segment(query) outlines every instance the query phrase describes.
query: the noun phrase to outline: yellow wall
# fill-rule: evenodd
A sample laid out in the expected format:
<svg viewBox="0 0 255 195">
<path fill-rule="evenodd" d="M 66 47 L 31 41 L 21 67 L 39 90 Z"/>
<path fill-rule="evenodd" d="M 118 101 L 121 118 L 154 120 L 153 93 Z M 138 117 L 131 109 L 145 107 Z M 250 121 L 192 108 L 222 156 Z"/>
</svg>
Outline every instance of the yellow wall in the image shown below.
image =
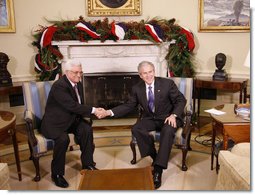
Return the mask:
<svg viewBox="0 0 255 195">
<path fill-rule="evenodd" d="M 195 57 L 198 74 L 207 75 L 212 75 L 215 69 L 214 58 L 217 53 L 222 52 L 226 54 L 228 59 L 225 68 L 233 77 L 249 77 L 249 68 L 242 66 L 250 46 L 250 33 L 198 33 L 198 0 L 142 0 L 142 15 L 137 17 L 132 16 L 126 17 L 108 17 L 111 19 L 115 19 L 124 21 L 135 20 L 139 21 L 143 19 L 151 18 L 157 16 L 167 19 L 176 18 L 177 23 L 188 28 L 194 33 L 196 41 Z M 9 55 L 10 61 L 8 64 L 8 69 L 12 76 L 13 81 L 22 81 L 32 79 L 35 74 L 33 66 L 33 62 L 36 49 L 30 44 L 33 40 L 32 34 L 38 27 L 38 25 L 48 26 L 50 24 L 44 19 L 53 20 L 58 20 L 77 19 L 81 15 L 87 18 L 86 7 L 86 0 L 13 0 L 15 13 L 16 27 L 16 33 L 0 33 L 0 51 Z M 100 19 L 100 17 L 90 19 Z"/>
</svg>

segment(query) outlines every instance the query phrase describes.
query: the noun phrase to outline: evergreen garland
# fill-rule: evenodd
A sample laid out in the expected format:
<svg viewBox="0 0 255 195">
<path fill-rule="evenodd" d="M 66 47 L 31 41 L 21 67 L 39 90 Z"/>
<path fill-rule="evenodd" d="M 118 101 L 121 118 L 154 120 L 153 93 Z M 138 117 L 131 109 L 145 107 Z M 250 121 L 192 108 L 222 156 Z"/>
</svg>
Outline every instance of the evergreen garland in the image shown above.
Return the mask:
<svg viewBox="0 0 255 195">
<path fill-rule="evenodd" d="M 124 40 L 148 40 L 152 42 L 156 42 L 151 35 L 145 28 L 145 24 L 150 24 L 159 27 L 163 32 L 163 36 L 162 38 L 163 42 L 170 42 L 168 52 L 165 58 L 170 72 L 171 76 L 186 77 L 193 77 L 195 73 L 194 66 L 191 59 L 193 54 L 189 47 L 189 41 L 186 35 L 182 30 L 183 28 L 175 23 L 175 19 L 167 20 L 163 19 L 154 18 L 148 21 L 142 20 L 139 22 L 132 21 L 128 22 L 121 22 L 127 27 L 127 31 L 125 33 Z M 109 40 L 118 41 L 118 39 L 111 31 L 111 24 L 107 17 L 102 20 L 86 21 L 80 16 L 78 20 L 68 21 L 49 21 L 55 29 L 50 41 L 54 41 L 77 40 L 82 42 L 86 42 L 90 40 L 99 40 L 102 42 Z M 61 74 L 61 60 L 63 57 L 59 51 L 57 46 L 53 46 L 49 44 L 43 48 L 40 43 L 43 33 L 48 27 L 39 26 L 39 29 L 33 35 L 35 41 L 31 42 L 33 46 L 37 47 L 38 53 L 36 59 L 39 65 L 35 69 L 38 73 L 40 77 L 40 80 L 53 80 L 57 74 Z M 94 29 L 96 33 L 100 34 L 100 38 L 94 39 L 85 32 L 78 29 L 76 26 L 79 22 L 89 24 Z"/>
</svg>

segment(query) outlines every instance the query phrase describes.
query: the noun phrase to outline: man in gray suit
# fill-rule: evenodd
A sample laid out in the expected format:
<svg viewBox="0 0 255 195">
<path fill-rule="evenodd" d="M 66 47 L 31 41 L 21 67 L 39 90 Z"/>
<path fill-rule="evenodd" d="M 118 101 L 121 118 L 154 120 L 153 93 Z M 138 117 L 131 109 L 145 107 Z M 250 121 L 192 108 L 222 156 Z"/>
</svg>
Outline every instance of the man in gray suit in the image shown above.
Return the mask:
<svg viewBox="0 0 255 195">
<path fill-rule="evenodd" d="M 106 110 L 105 112 L 98 112 L 97 118 L 102 118 L 108 116 L 120 117 L 125 115 L 140 105 L 143 110 L 142 117 L 132 128 L 132 133 L 137 140 L 138 147 L 142 157 L 151 156 L 153 160 L 154 169 L 153 174 L 154 185 L 157 190 L 161 185 L 161 180 L 163 169 L 167 169 L 168 162 L 175 135 L 177 128 L 183 125 L 184 108 L 186 104 L 186 100 L 182 93 L 178 89 L 174 82 L 170 79 L 158 77 L 155 77 L 155 67 L 151 62 L 143 61 L 138 66 L 138 72 L 140 77 L 143 81 L 132 87 L 132 94 L 129 100 L 125 103 L 110 110 Z M 149 134 L 149 132 L 156 129 L 160 130 L 161 134 L 160 139 L 160 144 L 158 152 L 155 150 L 154 141 Z"/>
<path fill-rule="evenodd" d="M 68 60 L 63 67 L 64 71 L 64 75 L 59 80 L 55 81 L 49 93 L 44 115 L 41 126 L 40 131 L 46 138 L 53 139 L 54 141 L 53 159 L 51 165 L 51 173 L 52 179 L 57 186 L 65 188 L 69 186 L 68 182 L 64 179 L 65 167 L 65 161 L 66 153 L 70 141 L 68 134 L 73 133 L 78 144 L 80 146 L 81 154 L 82 169 L 94 170 L 97 169 L 94 165 L 93 156 L 94 147 L 93 142 L 93 133 L 91 125 L 84 117 L 90 118 L 91 114 L 96 114 L 101 108 L 96 108 L 86 105 L 84 105 L 83 88 L 81 83 L 82 71 L 81 63 L 76 60 Z"/>
</svg>

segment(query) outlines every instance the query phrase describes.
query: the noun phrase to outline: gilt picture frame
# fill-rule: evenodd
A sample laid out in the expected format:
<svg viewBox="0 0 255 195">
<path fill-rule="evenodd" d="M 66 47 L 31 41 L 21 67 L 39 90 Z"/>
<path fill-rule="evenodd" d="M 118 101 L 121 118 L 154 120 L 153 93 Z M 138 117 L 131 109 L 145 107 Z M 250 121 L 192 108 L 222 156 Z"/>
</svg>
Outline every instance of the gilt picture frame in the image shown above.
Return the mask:
<svg viewBox="0 0 255 195">
<path fill-rule="evenodd" d="M 3 32 L 3 33 L 10 32 L 14 32 L 16 31 L 15 26 L 14 9 L 13 4 L 13 0 L 0 0 L 0 33 Z"/>
<path fill-rule="evenodd" d="M 199 23 L 198 31 L 201 32 L 250 32 L 250 0 L 220 0 L 216 1 L 208 0 L 199 0 L 199 18 L 198 25 Z"/>
<path fill-rule="evenodd" d="M 88 16 L 136 16 L 141 15 L 141 1 L 143 0 L 87 0 L 87 12 Z"/>
</svg>

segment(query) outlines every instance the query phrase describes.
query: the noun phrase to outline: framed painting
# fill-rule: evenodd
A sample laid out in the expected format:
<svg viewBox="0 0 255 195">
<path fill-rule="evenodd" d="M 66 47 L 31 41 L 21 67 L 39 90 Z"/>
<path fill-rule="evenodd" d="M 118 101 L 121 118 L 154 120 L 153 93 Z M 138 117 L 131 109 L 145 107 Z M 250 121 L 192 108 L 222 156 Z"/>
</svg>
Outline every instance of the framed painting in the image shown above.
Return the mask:
<svg viewBox="0 0 255 195">
<path fill-rule="evenodd" d="M 199 28 L 198 32 L 250 32 L 250 0 L 199 0 Z"/>
<path fill-rule="evenodd" d="M 88 16 L 132 16 L 141 15 L 141 1 L 143 0 L 87 0 L 87 10 Z"/>
<path fill-rule="evenodd" d="M 0 32 L 15 32 L 15 24 L 14 15 L 13 0 L 0 0 Z"/>
</svg>

